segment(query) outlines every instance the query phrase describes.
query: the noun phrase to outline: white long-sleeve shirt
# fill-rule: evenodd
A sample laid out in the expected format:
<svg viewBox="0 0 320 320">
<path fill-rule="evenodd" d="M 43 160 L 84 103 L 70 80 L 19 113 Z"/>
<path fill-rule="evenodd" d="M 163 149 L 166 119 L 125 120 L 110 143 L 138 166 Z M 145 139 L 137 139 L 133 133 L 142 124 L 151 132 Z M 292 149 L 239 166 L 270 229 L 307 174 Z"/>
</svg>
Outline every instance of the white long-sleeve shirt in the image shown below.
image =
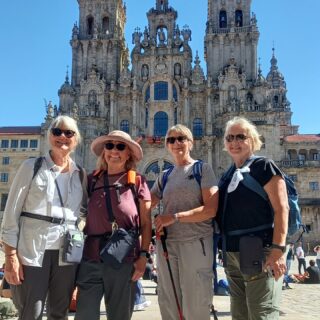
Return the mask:
<svg viewBox="0 0 320 320">
<path fill-rule="evenodd" d="M 32 180 L 35 158 L 25 160 L 20 167 L 12 183 L 4 213 L 2 228 L 2 241 L 13 248 L 17 248 L 17 252 L 22 264 L 33 266 L 42 266 L 43 256 L 48 243 L 48 234 L 56 234 L 55 238 L 62 243 L 64 226 L 62 226 L 45 221 L 22 216 L 20 212 L 26 212 L 61 218 L 65 216 L 66 220 L 75 221 L 79 215 L 83 195 L 83 191 L 79 173 L 79 169 L 75 163 L 70 158 L 70 177 L 67 189 L 64 193 L 63 197 L 65 200 L 64 204 L 65 210 L 57 210 L 55 176 L 59 169 L 54 163 L 48 152 L 36 176 Z"/>
</svg>

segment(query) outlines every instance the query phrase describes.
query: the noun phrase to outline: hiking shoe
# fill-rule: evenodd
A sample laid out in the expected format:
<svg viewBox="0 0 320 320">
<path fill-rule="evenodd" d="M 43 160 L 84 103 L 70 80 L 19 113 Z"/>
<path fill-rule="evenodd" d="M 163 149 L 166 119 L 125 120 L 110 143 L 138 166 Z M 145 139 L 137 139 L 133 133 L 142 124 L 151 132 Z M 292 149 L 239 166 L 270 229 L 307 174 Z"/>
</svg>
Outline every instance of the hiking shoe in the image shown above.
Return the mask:
<svg viewBox="0 0 320 320">
<path fill-rule="evenodd" d="M 145 309 L 145 308 L 150 306 L 151 305 L 151 301 L 148 301 L 148 300 L 140 304 L 134 305 L 134 307 L 133 311 L 141 311 Z"/>
</svg>

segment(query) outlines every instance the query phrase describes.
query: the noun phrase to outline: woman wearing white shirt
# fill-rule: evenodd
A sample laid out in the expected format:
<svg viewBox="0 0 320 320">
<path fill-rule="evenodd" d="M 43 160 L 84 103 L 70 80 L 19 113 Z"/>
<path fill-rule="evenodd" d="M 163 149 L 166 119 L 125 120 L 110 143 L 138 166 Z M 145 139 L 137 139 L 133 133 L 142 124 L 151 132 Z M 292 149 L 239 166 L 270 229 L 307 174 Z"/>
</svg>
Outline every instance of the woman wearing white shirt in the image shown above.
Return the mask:
<svg viewBox="0 0 320 320">
<path fill-rule="evenodd" d="M 81 137 L 75 120 L 67 116 L 59 116 L 53 120 L 48 130 L 48 139 L 50 150 L 43 159 L 37 174 L 33 177 L 37 159 L 28 159 L 23 162 L 14 179 L 10 190 L 4 214 L 2 230 L 2 240 L 4 244 L 5 258 L 5 277 L 11 285 L 14 303 L 19 313 L 19 320 L 41 319 L 45 302 L 47 297 L 47 318 L 51 320 L 60 320 L 66 318 L 74 283 L 76 265 L 63 263 L 61 259 L 61 249 L 66 223 L 74 226 L 80 211 L 83 195 L 80 170 L 70 156 L 80 141 Z M 59 189 L 62 199 L 59 198 Z"/>
</svg>

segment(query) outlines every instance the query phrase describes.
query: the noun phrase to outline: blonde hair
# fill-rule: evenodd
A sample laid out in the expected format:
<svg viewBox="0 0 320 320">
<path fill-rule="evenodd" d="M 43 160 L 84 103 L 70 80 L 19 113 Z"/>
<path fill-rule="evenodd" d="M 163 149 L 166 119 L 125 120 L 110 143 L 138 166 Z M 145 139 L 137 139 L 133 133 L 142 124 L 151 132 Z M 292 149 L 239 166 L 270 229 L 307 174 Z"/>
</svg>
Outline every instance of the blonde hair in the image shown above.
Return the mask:
<svg viewBox="0 0 320 320">
<path fill-rule="evenodd" d="M 68 116 L 64 115 L 60 115 L 54 119 L 53 120 L 50 125 L 47 132 L 47 138 L 50 146 L 49 136 L 50 137 L 52 127 L 53 128 L 59 128 L 61 129 L 63 127 L 65 129 L 74 131 L 75 133 L 76 146 L 81 143 L 81 136 L 78 128 L 77 123 L 74 119 Z"/>
<path fill-rule="evenodd" d="M 101 170 L 106 171 L 108 170 L 108 165 L 105 159 L 104 154 L 104 150 L 98 157 L 96 163 L 96 170 L 99 171 Z M 126 162 L 125 164 L 125 168 L 127 171 L 133 169 L 131 170 L 136 170 L 136 162 L 132 156 L 131 153 L 131 151 L 128 147 L 130 153 L 130 157 L 129 158 Z"/>
<path fill-rule="evenodd" d="M 177 124 L 168 129 L 165 138 L 165 144 L 167 147 L 167 142 L 166 144 L 167 139 L 172 132 L 176 132 L 181 134 L 184 136 L 186 136 L 189 141 L 193 143 L 193 137 L 192 133 L 189 128 L 181 124 Z"/>
<path fill-rule="evenodd" d="M 261 135 L 259 134 L 255 125 L 247 119 L 243 117 L 234 117 L 233 119 L 229 120 L 226 124 L 225 132 L 224 137 L 224 141 L 231 127 L 238 125 L 239 126 L 243 129 L 245 130 L 247 137 L 251 138 L 252 142 L 252 150 L 253 152 L 258 151 L 260 150 L 263 143 L 261 140 Z"/>
</svg>

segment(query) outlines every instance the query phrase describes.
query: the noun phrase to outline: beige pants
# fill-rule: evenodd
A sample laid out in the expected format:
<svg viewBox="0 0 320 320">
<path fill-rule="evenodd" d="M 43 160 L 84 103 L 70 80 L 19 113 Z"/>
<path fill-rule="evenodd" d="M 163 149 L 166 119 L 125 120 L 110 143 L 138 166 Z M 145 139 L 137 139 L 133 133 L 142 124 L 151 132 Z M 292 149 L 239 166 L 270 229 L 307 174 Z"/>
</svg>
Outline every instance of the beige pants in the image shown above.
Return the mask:
<svg viewBox="0 0 320 320">
<path fill-rule="evenodd" d="M 166 241 L 169 255 L 169 259 L 179 302 L 185 320 L 210 320 L 210 308 L 213 292 L 212 288 L 213 274 L 212 270 L 213 256 L 213 236 L 188 242 L 180 242 Z M 164 258 L 162 245 L 160 240 L 157 240 L 157 247 L 158 287 L 158 296 L 161 315 L 164 320 L 175 320 L 179 319 L 178 310 L 168 270 L 166 259 Z"/>
</svg>

